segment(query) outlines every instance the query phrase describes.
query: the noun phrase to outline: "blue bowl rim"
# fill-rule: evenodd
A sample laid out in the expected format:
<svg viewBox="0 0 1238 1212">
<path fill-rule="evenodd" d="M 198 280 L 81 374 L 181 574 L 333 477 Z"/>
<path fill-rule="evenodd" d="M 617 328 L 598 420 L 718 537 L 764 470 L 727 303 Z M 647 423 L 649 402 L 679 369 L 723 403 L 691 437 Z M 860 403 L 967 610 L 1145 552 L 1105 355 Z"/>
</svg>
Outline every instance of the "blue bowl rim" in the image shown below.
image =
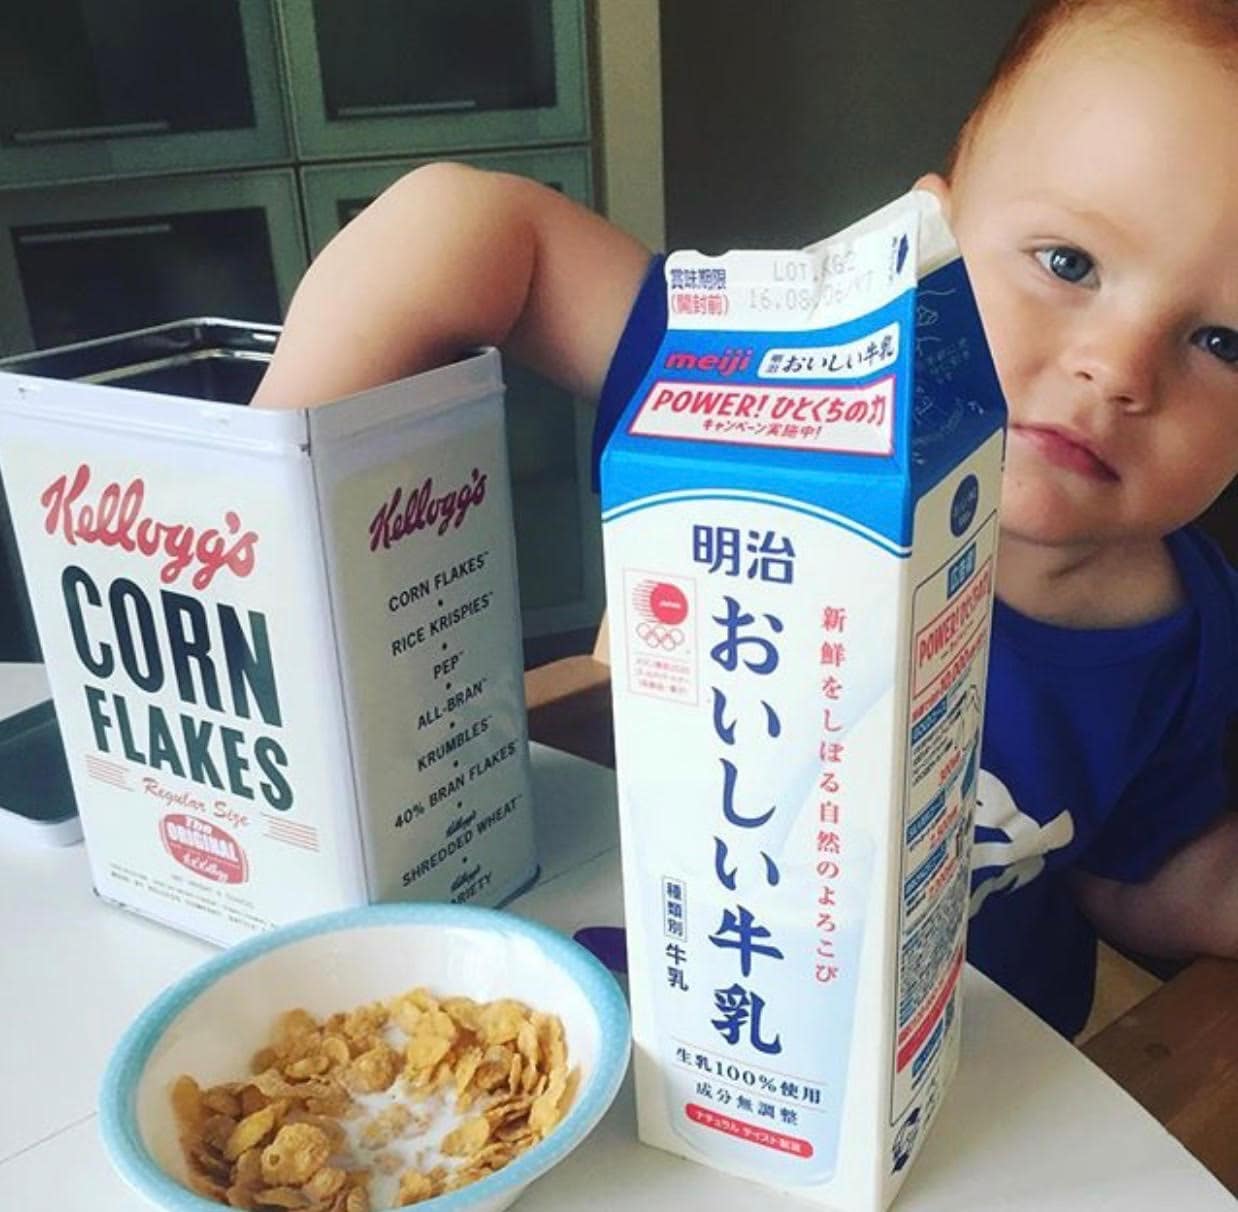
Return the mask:
<svg viewBox="0 0 1238 1212">
<path fill-rule="evenodd" d="M 605 1114 L 623 1081 L 630 1052 L 630 1024 L 626 1000 L 614 977 L 593 955 L 571 939 L 541 924 L 499 910 L 446 904 L 404 903 L 367 906 L 324 914 L 281 927 L 235 945 L 190 972 L 161 993 L 131 1024 L 117 1045 L 102 1077 L 99 1095 L 100 1134 L 114 1168 L 134 1190 L 168 1212 L 217 1212 L 222 1205 L 195 1193 L 171 1177 L 151 1156 L 140 1136 L 136 1119 L 136 1090 L 145 1066 L 166 1029 L 193 1000 L 223 977 L 267 953 L 312 936 L 356 929 L 407 924 L 504 931 L 522 935 L 537 943 L 579 985 L 598 1015 L 600 1042 L 593 1078 L 581 1089 L 573 1107 L 548 1138 L 523 1153 L 494 1174 L 421 1205 L 439 1212 L 461 1212 L 476 1203 L 528 1185 L 570 1154 Z"/>
</svg>

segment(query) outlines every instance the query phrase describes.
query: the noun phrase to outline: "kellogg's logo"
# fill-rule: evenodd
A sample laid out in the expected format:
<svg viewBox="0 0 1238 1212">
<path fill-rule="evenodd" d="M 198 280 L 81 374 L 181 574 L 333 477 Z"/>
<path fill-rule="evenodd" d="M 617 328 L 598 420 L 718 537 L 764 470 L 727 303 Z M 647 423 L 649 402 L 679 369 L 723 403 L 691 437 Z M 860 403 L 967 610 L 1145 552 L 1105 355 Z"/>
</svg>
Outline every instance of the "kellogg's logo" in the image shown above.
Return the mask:
<svg viewBox="0 0 1238 1212">
<path fill-rule="evenodd" d="M 151 558 L 166 557 L 159 576 L 165 584 L 175 582 L 188 566 L 198 565 L 190 581 L 195 589 L 204 590 L 223 568 L 242 578 L 249 576 L 254 567 L 257 533 L 243 530 L 238 513 L 225 511 L 222 529 L 198 530 L 195 526 L 143 516 L 145 486 L 142 478 L 135 478 L 123 487 L 113 480 L 92 501 L 82 502 L 91 481 L 91 467 L 81 464 L 70 483 L 66 474 L 57 478 L 44 491 L 39 500 L 47 512 L 44 525 L 47 534 L 61 533 L 68 545 L 95 544 L 136 552 Z"/>
<path fill-rule="evenodd" d="M 248 877 L 248 863 L 244 851 L 230 834 L 208 821 L 186 814 L 168 814 L 159 823 L 160 838 L 165 849 L 174 860 L 189 870 L 207 879 L 220 883 L 237 884 L 245 882 Z"/>
<path fill-rule="evenodd" d="M 484 501 L 488 476 L 477 468 L 472 468 L 470 480 L 458 488 L 436 495 L 432 476 L 428 477 L 405 498 L 403 488 L 397 485 L 390 498 L 379 508 L 369 526 L 371 551 L 390 548 L 393 544 L 423 529 L 434 529 L 440 537 L 451 527 L 460 527 L 470 509 Z"/>
</svg>

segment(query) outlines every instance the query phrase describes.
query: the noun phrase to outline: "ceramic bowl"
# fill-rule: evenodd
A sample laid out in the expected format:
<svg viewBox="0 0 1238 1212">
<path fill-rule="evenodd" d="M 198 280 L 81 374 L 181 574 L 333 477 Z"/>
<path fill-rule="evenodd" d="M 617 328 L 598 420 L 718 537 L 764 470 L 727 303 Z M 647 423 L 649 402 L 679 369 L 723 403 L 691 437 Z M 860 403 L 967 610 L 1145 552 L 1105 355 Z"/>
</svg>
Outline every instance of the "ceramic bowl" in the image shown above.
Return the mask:
<svg viewBox="0 0 1238 1212">
<path fill-rule="evenodd" d="M 570 1065 L 580 1067 L 580 1084 L 568 1113 L 547 1138 L 496 1172 L 468 1186 L 416 1205 L 430 1212 L 497 1212 L 581 1143 L 609 1107 L 622 1081 L 631 1047 L 627 1005 L 612 975 L 582 947 L 552 930 L 504 912 L 446 905 L 373 905 L 311 919 L 260 936 L 225 951 L 165 991 L 135 1021 L 119 1043 L 105 1073 L 100 1092 L 100 1124 L 106 1151 L 119 1174 L 154 1207 L 170 1212 L 216 1212 L 222 1206 L 190 1191 L 168 1091 L 178 1075 L 190 1073 L 203 1087 L 247 1075 L 251 1055 L 267 1041 L 274 1018 L 285 1010 L 300 1006 L 319 1017 L 425 986 L 441 996 L 466 996 L 482 1002 L 508 996 L 561 1017 Z"/>
</svg>

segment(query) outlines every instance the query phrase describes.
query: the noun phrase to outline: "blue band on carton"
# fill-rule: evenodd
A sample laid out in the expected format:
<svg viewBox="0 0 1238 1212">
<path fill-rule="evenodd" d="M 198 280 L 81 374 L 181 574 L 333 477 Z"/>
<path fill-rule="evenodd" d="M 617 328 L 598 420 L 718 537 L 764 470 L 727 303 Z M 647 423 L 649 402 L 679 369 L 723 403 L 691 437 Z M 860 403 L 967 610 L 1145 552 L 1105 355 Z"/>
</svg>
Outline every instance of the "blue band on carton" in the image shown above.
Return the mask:
<svg viewBox="0 0 1238 1212">
<path fill-rule="evenodd" d="M 668 328 L 644 375 L 614 427 L 603 454 L 603 465 L 639 461 L 639 470 L 602 475 L 602 511 L 607 518 L 641 500 L 663 499 L 666 492 L 707 496 L 717 489 L 758 491 L 820 509 L 888 548 L 905 548 L 909 542 L 913 501 L 934 486 L 955 462 L 958 450 L 975 445 L 1001 427 L 1004 417 L 994 373 L 961 260 L 955 259 L 882 307 L 843 324 L 805 331 L 753 331 Z M 646 289 L 638 306 L 653 305 Z"/>
</svg>

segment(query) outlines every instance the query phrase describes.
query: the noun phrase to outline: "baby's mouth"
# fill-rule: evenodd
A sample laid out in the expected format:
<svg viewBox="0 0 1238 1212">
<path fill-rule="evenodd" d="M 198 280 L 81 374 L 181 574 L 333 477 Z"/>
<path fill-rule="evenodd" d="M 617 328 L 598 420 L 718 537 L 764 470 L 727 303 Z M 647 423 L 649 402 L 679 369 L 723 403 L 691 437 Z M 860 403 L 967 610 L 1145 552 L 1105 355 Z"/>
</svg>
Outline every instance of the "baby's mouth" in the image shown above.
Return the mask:
<svg viewBox="0 0 1238 1212">
<path fill-rule="evenodd" d="M 1084 437 L 1070 430 L 1058 426 L 1013 425 L 1010 432 L 1029 444 L 1047 462 L 1090 479 L 1102 482 L 1117 482 L 1120 478 L 1117 472 Z"/>
</svg>

